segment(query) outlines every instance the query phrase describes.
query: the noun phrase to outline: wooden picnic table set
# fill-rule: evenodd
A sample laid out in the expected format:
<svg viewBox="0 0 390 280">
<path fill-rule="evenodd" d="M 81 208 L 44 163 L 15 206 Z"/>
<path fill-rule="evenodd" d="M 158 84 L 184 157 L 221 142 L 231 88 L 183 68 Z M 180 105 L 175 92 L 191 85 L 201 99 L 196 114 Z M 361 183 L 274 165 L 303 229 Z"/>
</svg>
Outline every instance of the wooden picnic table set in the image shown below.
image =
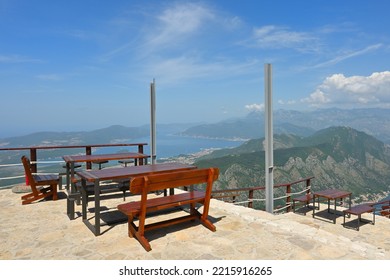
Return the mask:
<svg viewBox="0 0 390 280">
<path fill-rule="evenodd" d="M 122 203 L 116 206 L 116 211 L 123 214 L 121 221 L 128 221 L 128 236 L 136 238 L 146 251 L 150 251 L 151 247 L 145 235 L 146 231 L 190 221 L 197 220 L 212 232 L 216 230 L 208 215 L 213 183 L 219 178 L 219 168 L 198 168 L 193 165 L 174 162 L 151 164 L 146 163 L 149 156 L 140 152 L 132 152 L 109 154 L 64 155 L 63 159 L 66 164 L 67 215 L 71 220 L 75 220 L 75 204 L 81 205 L 81 217 L 84 224 L 98 237 L 101 233 L 101 226 L 102 212 L 107 207 L 101 207 L 102 194 L 122 190 L 126 199 L 125 191 L 129 191 L 133 195 L 139 195 L 139 200 Z M 32 192 L 22 196 L 22 204 L 28 204 L 51 196 L 53 200 L 58 200 L 57 188 L 61 186 L 61 178 L 56 175 L 42 175 L 34 174 L 30 161 L 27 157 L 23 156 L 22 161 L 26 175 L 26 182 L 30 185 Z M 184 210 L 182 216 L 163 220 L 155 223 L 146 224 L 147 214 L 153 212 L 154 216 L 161 210 Z M 94 218 L 88 218 L 89 211 L 87 207 L 89 200 L 89 195 L 93 195 L 94 211 Z M 125 165 L 103 168 L 101 164 L 115 160 Z M 175 194 L 174 188 L 184 187 L 184 191 Z M 100 164 L 98 169 L 89 169 L 92 163 Z M 86 163 L 86 169 L 80 171 L 81 163 Z M 196 185 L 203 185 L 202 190 L 196 190 Z M 204 209 L 200 214 L 198 210 L 201 205 Z M 182 209 L 186 205 L 190 209 Z M 129 167 L 128 163 L 135 163 Z M 138 219 L 137 225 L 133 222 Z M 104 199 L 108 199 L 105 195 Z"/>
<path fill-rule="evenodd" d="M 368 213 L 372 213 L 372 220 L 364 220 L 374 225 L 375 223 L 375 215 L 377 207 L 382 207 L 382 212 L 390 210 L 390 200 L 387 200 L 379 202 L 375 202 L 359 204 L 352 206 L 352 192 L 338 189 L 327 189 L 309 193 L 293 198 L 293 210 L 296 211 L 296 203 L 302 203 L 311 208 L 313 218 L 320 216 L 320 200 L 327 200 L 327 212 L 331 217 L 334 224 L 336 224 L 336 220 L 337 216 L 343 216 L 343 227 L 355 228 L 358 232 L 359 231 L 362 220 L 362 215 Z M 355 226 L 347 226 L 346 217 L 351 217 L 351 215 L 358 216 L 354 223 L 350 222 L 349 224 L 355 224 Z M 343 208 L 341 212 L 337 210 L 338 201 Z M 331 201 L 333 201 L 333 209 L 331 209 Z M 348 204 L 344 205 L 346 201 Z"/>
<path fill-rule="evenodd" d="M 68 189 L 67 206 L 67 214 L 71 220 L 75 218 L 75 203 L 81 203 L 81 215 L 83 223 L 97 236 L 101 234 L 101 206 L 103 183 L 108 181 L 122 183 L 126 181 L 125 187 L 133 195 L 140 195 L 140 200 L 119 204 L 116 209 L 127 217 L 128 227 L 128 236 L 136 238 L 147 251 L 151 251 L 151 246 L 145 236 L 146 231 L 187 221 L 198 220 L 207 228 L 212 231 L 217 230 L 208 217 L 209 207 L 213 182 L 218 179 L 219 173 L 218 168 L 207 168 L 199 169 L 194 165 L 178 163 L 171 163 L 147 164 L 147 155 L 139 153 L 122 153 L 115 154 L 64 156 L 67 168 L 67 185 Z M 147 213 L 175 208 L 189 205 L 189 214 L 176 218 L 152 224 L 146 224 Z M 114 167 L 75 171 L 75 163 L 92 161 L 99 162 L 109 160 L 119 160 L 133 159 L 140 164 L 122 167 Z M 187 187 L 198 184 L 206 185 L 204 191 L 195 190 L 190 187 L 190 191 L 182 192 L 175 194 L 173 189 L 179 187 Z M 88 196 L 93 193 L 94 213 L 94 219 L 88 218 Z M 202 214 L 197 209 L 198 205 L 204 205 Z M 134 222 L 134 218 L 138 218 L 138 226 Z"/>
</svg>

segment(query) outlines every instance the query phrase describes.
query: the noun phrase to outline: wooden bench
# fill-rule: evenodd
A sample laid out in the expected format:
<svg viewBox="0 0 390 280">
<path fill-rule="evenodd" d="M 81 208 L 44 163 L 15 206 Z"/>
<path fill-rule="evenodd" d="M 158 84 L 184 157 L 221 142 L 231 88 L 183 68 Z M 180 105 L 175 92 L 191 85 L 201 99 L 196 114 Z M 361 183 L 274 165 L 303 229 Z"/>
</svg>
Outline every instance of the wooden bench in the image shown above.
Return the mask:
<svg viewBox="0 0 390 280">
<path fill-rule="evenodd" d="M 343 217 L 344 221 L 343 226 L 346 227 L 345 218 L 345 217 L 347 214 L 352 215 L 358 215 L 357 224 L 356 230 L 359 231 L 360 225 L 361 220 L 362 222 L 361 216 L 362 214 L 367 213 L 373 213 L 373 219 L 371 222 L 371 224 L 375 225 L 375 214 L 374 207 L 368 204 L 360 204 L 362 205 L 357 205 L 352 207 L 349 209 L 343 210 Z"/>
<path fill-rule="evenodd" d="M 384 217 L 390 218 L 390 206 L 382 206 L 382 210 L 380 212 L 381 216 L 386 216 Z"/>
<path fill-rule="evenodd" d="M 293 198 L 293 210 L 294 214 L 296 211 L 296 204 L 299 203 L 303 204 L 307 207 L 310 207 L 310 204 L 313 200 L 313 194 L 311 193 L 296 197 Z M 306 213 L 303 214 L 306 215 Z M 318 207 L 319 209 L 319 204 Z"/>
<path fill-rule="evenodd" d="M 151 251 L 151 247 L 145 236 L 146 231 L 193 220 L 198 220 L 206 227 L 212 231 L 216 231 L 216 228 L 208 218 L 209 207 L 213 182 L 218 179 L 219 169 L 215 168 L 208 168 L 206 169 L 198 169 L 183 171 L 165 173 L 133 178 L 130 183 L 130 192 L 134 194 L 141 194 L 140 201 L 136 201 L 118 205 L 117 209 L 128 216 L 128 236 L 136 238 L 147 251 Z M 183 205 L 190 205 L 190 210 L 188 215 L 172 219 L 146 225 L 146 214 Z M 192 190 L 187 192 L 162 197 L 152 198 L 147 198 L 150 193 L 167 189 L 198 184 L 206 184 L 205 191 Z M 195 208 L 197 203 L 203 205 L 203 212 L 202 214 Z M 134 223 L 134 218 L 138 217 L 138 227 Z"/>
<path fill-rule="evenodd" d="M 369 205 L 375 208 L 375 210 L 379 211 L 379 213 L 380 215 L 385 217 L 390 218 L 390 200 L 383 200 L 383 201 L 371 203 Z"/>
<path fill-rule="evenodd" d="M 55 175 L 36 175 L 32 174 L 30 160 L 26 156 L 22 156 L 21 160 L 23 164 L 25 172 L 25 176 L 27 177 L 29 185 L 30 185 L 32 192 L 25 195 L 21 197 L 23 205 L 28 204 L 34 201 L 39 200 L 51 196 L 53 200 L 57 200 L 57 188 L 60 184 L 60 180 L 59 176 Z M 46 185 L 48 187 L 42 187 Z"/>
</svg>

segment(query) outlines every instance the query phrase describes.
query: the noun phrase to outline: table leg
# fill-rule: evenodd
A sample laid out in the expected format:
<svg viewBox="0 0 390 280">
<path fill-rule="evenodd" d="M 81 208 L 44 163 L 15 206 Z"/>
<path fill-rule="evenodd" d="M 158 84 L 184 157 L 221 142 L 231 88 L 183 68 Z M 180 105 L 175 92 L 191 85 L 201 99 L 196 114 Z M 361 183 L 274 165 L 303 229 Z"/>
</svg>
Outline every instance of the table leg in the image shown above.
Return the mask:
<svg viewBox="0 0 390 280">
<path fill-rule="evenodd" d="M 70 162 L 70 177 L 69 179 L 71 187 L 71 191 L 73 194 L 74 190 L 75 187 L 73 182 L 74 174 L 74 162 L 72 162 L 74 161 Z"/>
<path fill-rule="evenodd" d="M 66 163 L 66 187 L 67 191 L 70 191 L 70 167 L 69 163 Z"/>
<path fill-rule="evenodd" d="M 87 189 L 86 182 L 83 178 L 82 182 L 82 186 L 80 190 L 81 194 L 82 203 L 82 217 L 83 221 L 86 221 L 87 219 Z"/>
<path fill-rule="evenodd" d="M 75 162 L 71 161 L 73 162 L 70 162 L 70 177 L 71 193 L 73 194 L 79 192 L 77 189 L 76 184 L 75 184 L 73 179 L 75 178 Z M 78 195 L 76 199 L 76 204 L 79 205 L 80 205 L 80 198 Z"/>
<path fill-rule="evenodd" d="M 100 185 L 98 180 L 95 180 L 94 192 L 95 208 L 95 236 L 101 235 L 100 234 Z"/>
<path fill-rule="evenodd" d="M 357 231 L 359 231 L 360 227 L 361 214 L 358 215 L 358 220 Z"/>
<path fill-rule="evenodd" d="M 351 196 L 352 196 L 350 193 L 349 198 L 349 211 L 351 208 L 351 202 L 352 204 L 351 200 Z"/>
</svg>

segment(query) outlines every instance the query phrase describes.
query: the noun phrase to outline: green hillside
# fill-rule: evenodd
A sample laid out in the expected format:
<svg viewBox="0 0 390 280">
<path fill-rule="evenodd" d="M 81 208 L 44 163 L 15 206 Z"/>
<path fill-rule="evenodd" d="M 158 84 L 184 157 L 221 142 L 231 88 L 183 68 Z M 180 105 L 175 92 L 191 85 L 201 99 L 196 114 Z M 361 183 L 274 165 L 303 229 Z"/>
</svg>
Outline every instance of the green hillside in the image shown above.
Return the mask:
<svg viewBox="0 0 390 280">
<path fill-rule="evenodd" d="M 311 176 L 315 176 L 314 189 L 336 188 L 349 190 L 353 192 L 354 197 L 358 197 L 362 200 L 367 195 L 372 198 L 376 196 L 383 196 L 390 191 L 390 158 L 389 147 L 382 142 L 366 134 L 347 127 L 333 127 L 319 131 L 311 136 L 303 138 L 290 135 L 280 135 L 275 137 L 274 160 L 274 184 L 284 183 Z M 195 164 L 200 167 L 215 166 L 219 167 L 221 172 L 218 188 L 222 189 L 231 188 L 244 188 L 256 186 L 263 186 L 265 182 L 264 158 L 265 154 L 262 150 L 263 139 L 249 141 L 234 149 L 220 150 L 198 160 Z"/>
</svg>

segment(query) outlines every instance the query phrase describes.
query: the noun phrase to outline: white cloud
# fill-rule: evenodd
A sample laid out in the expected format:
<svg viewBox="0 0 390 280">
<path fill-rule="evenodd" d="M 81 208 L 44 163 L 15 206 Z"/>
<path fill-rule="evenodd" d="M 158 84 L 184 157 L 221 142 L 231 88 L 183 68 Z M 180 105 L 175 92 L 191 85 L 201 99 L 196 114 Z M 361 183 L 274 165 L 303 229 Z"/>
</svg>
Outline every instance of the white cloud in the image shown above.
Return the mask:
<svg viewBox="0 0 390 280">
<path fill-rule="evenodd" d="M 41 63 L 42 61 L 38 59 L 36 59 L 25 57 L 18 55 L 0 55 L 0 63 Z"/>
<path fill-rule="evenodd" d="M 390 107 L 390 71 L 386 71 L 382 72 L 377 72 L 373 73 L 369 76 L 356 76 L 346 77 L 342 74 L 335 74 L 325 79 L 322 84 L 318 86 L 314 92 L 308 97 L 301 100 L 302 101 L 316 107 L 331 106 L 353 107 L 357 106 L 384 107 Z"/>
<path fill-rule="evenodd" d="M 144 73 L 146 77 L 151 75 L 161 80 L 165 84 L 183 83 L 192 80 L 196 80 L 200 78 L 214 80 L 221 79 L 225 79 L 228 77 L 237 77 L 251 73 L 257 70 L 259 66 L 257 60 L 251 61 L 237 62 L 226 59 L 222 59 L 214 61 L 209 61 L 205 62 L 203 59 L 195 54 L 185 55 L 176 57 L 158 60 L 145 66 Z"/>
<path fill-rule="evenodd" d="M 372 51 L 376 50 L 382 47 L 384 45 L 382 44 L 374 44 L 376 45 L 371 45 L 363 49 L 355 51 L 347 52 L 332 59 L 318 64 L 312 67 L 314 68 L 318 68 L 336 64 L 347 59 L 365 54 Z"/>
<path fill-rule="evenodd" d="M 37 75 L 36 78 L 41 80 L 52 81 L 58 81 L 63 79 L 64 78 L 57 74 L 40 74 L 42 75 Z"/>
<path fill-rule="evenodd" d="M 122 39 L 118 45 L 114 39 L 110 51 L 101 56 L 101 60 L 105 62 L 115 58 L 123 57 L 125 63 L 130 56 L 131 66 L 137 69 L 136 75 L 139 75 L 139 79 L 154 77 L 166 85 L 186 82 L 190 80 L 207 79 L 218 79 L 230 77 L 239 77 L 257 72 L 259 61 L 255 58 L 236 58 L 232 56 L 223 54 L 220 48 L 225 49 L 225 45 L 235 44 L 238 31 L 244 24 L 239 17 L 226 13 L 222 10 L 215 9 L 212 5 L 196 2 L 187 3 L 182 1 L 168 2 L 155 7 L 152 12 L 137 13 L 135 18 L 139 19 L 136 23 L 132 21 L 133 27 L 129 29 L 130 20 L 123 19 L 114 21 L 119 30 L 115 34 L 120 34 Z M 129 38 L 130 29 L 134 34 Z"/>
<path fill-rule="evenodd" d="M 197 3 L 173 2 L 168 2 L 165 4 L 161 3 L 152 7 L 148 6 L 147 10 L 142 9 L 136 12 L 132 11 L 112 20 L 110 30 L 110 36 L 103 36 L 107 41 L 103 40 L 106 45 L 111 46 L 111 50 L 102 56 L 102 60 L 109 60 L 117 56 L 127 55 L 136 53 L 139 59 L 153 59 L 157 56 L 161 56 L 164 51 L 174 51 L 191 49 L 196 42 L 197 35 L 202 35 L 202 31 L 208 31 L 213 25 L 217 19 L 216 11 L 206 5 Z M 234 18 L 226 21 L 224 17 L 220 21 L 224 20 L 230 26 L 238 24 L 239 20 Z M 76 35 L 84 35 L 76 33 Z"/>
<path fill-rule="evenodd" d="M 286 100 L 279 99 L 278 102 L 278 104 L 283 105 L 293 105 L 297 103 L 297 101 L 295 100 L 290 100 L 284 101 Z"/>
<path fill-rule="evenodd" d="M 211 10 L 204 6 L 192 3 L 180 3 L 169 7 L 157 15 L 157 23 L 147 35 L 146 47 L 153 49 L 160 49 L 166 47 L 166 45 L 173 46 L 184 39 L 194 34 L 204 26 L 206 26 L 209 21 L 215 17 Z"/>
<path fill-rule="evenodd" d="M 264 104 L 258 104 L 254 103 L 254 104 L 245 105 L 245 108 L 250 111 L 263 111 L 264 109 Z"/>
<path fill-rule="evenodd" d="M 255 47 L 266 48 L 266 49 L 270 48 L 274 49 L 279 48 L 292 48 L 301 51 L 312 51 L 317 49 L 316 37 L 311 34 L 307 32 L 302 32 L 292 31 L 286 27 L 282 27 L 273 25 L 268 25 L 253 29 L 253 44 Z"/>
</svg>

